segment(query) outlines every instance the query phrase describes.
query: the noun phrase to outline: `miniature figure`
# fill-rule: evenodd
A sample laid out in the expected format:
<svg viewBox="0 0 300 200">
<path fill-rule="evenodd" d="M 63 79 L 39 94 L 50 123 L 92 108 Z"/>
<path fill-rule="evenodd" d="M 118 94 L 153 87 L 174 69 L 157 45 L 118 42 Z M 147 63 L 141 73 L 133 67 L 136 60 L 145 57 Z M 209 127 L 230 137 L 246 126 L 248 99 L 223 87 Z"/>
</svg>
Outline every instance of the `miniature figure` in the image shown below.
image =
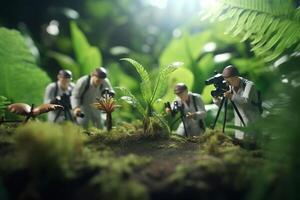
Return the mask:
<svg viewBox="0 0 300 200">
<path fill-rule="evenodd" d="M 77 118 L 77 122 L 85 128 L 88 128 L 89 122 L 91 121 L 95 127 L 99 128 L 103 127 L 101 112 L 93 107 L 92 104 L 97 101 L 97 97 L 100 97 L 105 89 L 108 88 L 112 92 L 114 92 L 110 83 L 107 77 L 107 73 L 104 67 L 99 67 L 94 70 L 91 74 L 81 77 L 76 83 L 73 90 L 71 98 L 71 102 L 74 114 Z M 79 118 L 80 115 L 84 115 L 85 117 Z"/>
<path fill-rule="evenodd" d="M 261 100 L 260 94 L 255 87 L 254 83 L 246 79 L 239 76 L 239 71 L 235 66 L 229 65 L 222 71 L 222 76 L 228 85 L 228 90 L 223 93 L 224 98 L 229 99 L 232 103 L 234 107 L 235 122 L 235 126 L 242 126 L 242 125 L 246 126 L 254 122 L 259 119 L 262 111 Z M 235 138 L 240 140 L 244 140 L 244 132 L 239 130 L 235 130 Z M 220 105 L 221 100 L 219 96 L 215 96 L 213 100 L 215 104 Z M 227 107 L 227 103 L 225 103 L 225 108 Z M 254 135 L 250 136 L 254 138 Z"/>
<path fill-rule="evenodd" d="M 57 76 L 58 81 L 49 84 L 45 90 L 44 103 L 49 103 L 56 104 L 60 105 L 64 107 L 64 110 L 60 110 L 52 111 L 48 113 L 48 121 L 53 122 L 61 122 L 67 120 L 73 121 L 73 117 L 71 113 L 71 107 L 70 96 L 71 96 L 74 85 L 71 81 L 72 79 L 72 72 L 68 70 L 60 70 Z"/>
<path fill-rule="evenodd" d="M 183 83 L 177 83 L 174 89 L 174 92 L 177 96 L 176 100 L 172 103 L 172 106 L 170 105 L 166 107 L 166 112 L 169 113 L 180 112 L 180 116 L 182 121 L 179 126 L 177 130 L 177 134 L 181 135 L 190 136 L 198 136 L 204 133 L 205 131 L 205 126 L 204 119 L 206 115 L 206 113 L 203 102 L 200 95 L 198 94 L 189 92 L 187 86 Z"/>
</svg>

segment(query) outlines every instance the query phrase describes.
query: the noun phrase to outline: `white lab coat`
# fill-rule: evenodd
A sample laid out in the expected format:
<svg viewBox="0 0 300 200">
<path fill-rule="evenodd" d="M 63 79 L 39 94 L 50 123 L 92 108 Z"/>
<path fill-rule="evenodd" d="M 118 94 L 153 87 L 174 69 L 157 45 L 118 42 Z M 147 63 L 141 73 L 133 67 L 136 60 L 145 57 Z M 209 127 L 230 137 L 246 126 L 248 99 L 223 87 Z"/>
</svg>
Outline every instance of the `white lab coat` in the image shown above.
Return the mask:
<svg viewBox="0 0 300 200">
<path fill-rule="evenodd" d="M 57 94 L 55 96 L 56 83 L 54 82 L 52 83 L 50 83 L 46 88 L 44 96 L 44 103 L 50 103 L 52 99 L 58 98 L 64 94 L 71 96 L 72 91 L 74 86 L 74 83 L 70 83 L 67 90 L 66 91 L 62 90 L 62 89 L 59 82 L 57 82 L 58 86 L 57 90 Z M 57 111 L 52 111 L 48 112 L 47 118 L 49 122 L 54 122 L 55 119 L 58 114 L 58 119 L 57 117 L 56 122 L 61 122 L 67 120 L 71 120 L 70 117 L 70 115 L 66 115 L 65 117 L 65 113 L 64 110 L 55 110 Z M 72 115 L 72 111 L 70 110 L 65 110 L 66 112 L 70 112 L 71 116 Z"/>
<path fill-rule="evenodd" d="M 188 94 L 189 98 L 189 104 L 185 103 L 187 102 L 182 102 L 180 98 L 176 98 L 176 101 L 178 101 L 179 105 L 183 105 L 184 113 L 185 116 L 188 112 L 194 113 L 192 112 L 196 112 L 196 117 L 192 119 L 189 119 L 185 117 L 184 116 L 183 120 L 186 126 L 187 135 L 190 136 L 199 136 L 205 132 L 205 126 L 204 119 L 206 115 L 204 104 L 200 95 L 198 94 L 189 92 Z M 178 135 L 185 135 L 184 125 L 182 121 L 176 131 Z M 199 120 L 202 120 L 204 127 L 200 127 Z M 197 111 L 196 111 L 193 99 L 195 99 L 195 103 L 197 108 Z M 174 103 L 171 105 L 174 106 Z"/>
<path fill-rule="evenodd" d="M 230 86 L 230 89 L 233 93 L 232 99 L 231 99 L 235 104 L 237 108 L 240 113 L 242 118 L 245 123 L 246 126 L 257 121 L 260 117 L 260 112 L 258 106 L 254 105 L 254 103 L 258 103 L 258 94 L 256 89 L 254 83 L 248 80 L 241 77 L 239 77 L 241 81 L 241 84 L 237 92 Z M 235 110 L 234 112 L 234 117 L 235 115 L 234 123 L 235 121 L 235 126 L 243 127 L 242 121 L 240 119 Z M 235 138 L 240 139 L 244 139 L 245 133 L 244 132 L 239 130 L 235 130 Z M 214 103 L 218 104 L 221 102 L 215 99 L 214 98 Z M 248 133 L 254 136 L 255 133 Z"/>
<path fill-rule="evenodd" d="M 77 80 L 72 93 L 71 100 L 72 108 L 80 107 L 81 110 L 85 116 L 83 118 L 77 117 L 76 118 L 77 122 L 85 128 L 89 128 L 88 127 L 90 120 L 94 126 L 98 128 L 102 128 L 103 126 L 103 120 L 101 116 L 101 111 L 98 110 L 91 105 L 96 102 L 96 98 L 101 97 L 102 92 L 107 88 L 112 91 L 112 87 L 108 79 L 106 78 L 103 83 L 99 86 L 95 87 L 92 84 L 92 79 L 89 80 L 91 81 L 87 84 L 90 84 L 88 89 L 84 95 L 82 103 L 81 100 L 81 96 L 83 93 L 85 89 L 87 83 L 88 77 L 88 75 L 86 75 Z"/>
</svg>

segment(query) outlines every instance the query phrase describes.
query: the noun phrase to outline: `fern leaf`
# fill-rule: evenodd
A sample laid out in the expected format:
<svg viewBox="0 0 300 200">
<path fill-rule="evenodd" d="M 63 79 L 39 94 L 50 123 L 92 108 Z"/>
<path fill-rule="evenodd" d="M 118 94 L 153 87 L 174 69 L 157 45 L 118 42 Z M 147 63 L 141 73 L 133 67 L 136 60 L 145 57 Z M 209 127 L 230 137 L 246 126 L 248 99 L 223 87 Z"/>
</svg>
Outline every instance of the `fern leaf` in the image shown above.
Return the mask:
<svg viewBox="0 0 300 200">
<path fill-rule="evenodd" d="M 159 114 L 154 112 L 153 114 L 155 118 L 159 120 L 161 123 L 166 129 L 168 133 L 171 133 L 171 130 L 169 126 L 167 121 L 163 118 L 164 117 Z"/>
<path fill-rule="evenodd" d="M 229 32 L 233 32 L 232 31 L 236 26 L 239 20 L 239 18 L 241 14 L 243 11 L 244 10 L 239 9 L 236 15 L 235 15 L 233 20 L 231 24 L 227 30 L 226 29 L 225 34 L 228 34 Z"/>
<path fill-rule="evenodd" d="M 292 0 L 219 0 L 220 5 L 225 5 L 225 7 L 219 6 L 218 8 L 222 10 L 222 14 L 217 16 L 218 20 L 223 20 L 227 19 L 231 21 L 229 28 L 224 33 L 230 33 L 234 36 L 241 35 L 243 36 L 241 41 L 245 41 L 251 37 L 252 41 L 251 44 L 253 45 L 252 50 L 260 54 L 266 54 L 268 59 L 278 56 L 286 50 L 292 48 L 291 50 L 297 50 L 300 42 L 300 37 L 295 34 L 300 32 L 300 24 L 299 20 L 300 16 L 300 9 L 295 8 Z M 215 11 L 215 13 L 220 13 L 220 11 Z M 293 28 L 294 32 L 291 32 Z"/>
<path fill-rule="evenodd" d="M 127 88 L 121 87 L 115 87 L 115 89 L 119 90 L 124 96 L 122 97 L 130 97 L 128 98 L 123 98 L 121 99 L 125 100 L 128 104 L 130 100 L 131 101 L 131 105 L 136 108 L 139 113 L 144 116 L 145 114 L 145 110 L 139 101 Z"/>
<path fill-rule="evenodd" d="M 281 22 L 281 24 L 279 26 L 279 32 L 275 33 L 275 34 L 259 51 L 260 54 L 262 54 L 268 51 L 278 43 L 278 42 L 282 37 L 285 32 L 285 30 L 289 27 L 290 23 L 288 22 Z"/>
<path fill-rule="evenodd" d="M 151 98 L 150 103 L 152 103 L 162 96 L 165 91 L 166 91 L 167 83 L 166 84 L 168 76 L 184 63 L 178 62 L 174 62 L 176 63 L 172 63 L 172 64 L 162 68 L 159 73 L 159 75 L 156 81 L 156 82 L 153 93 Z"/>
<path fill-rule="evenodd" d="M 244 26 L 243 26 L 246 22 L 247 19 L 251 13 L 250 11 L 244 11 L 246 12 L 242 13 L 241 17 L 239 19 L 237 27 L 233 33 L 232 34 L 233 36 L 237 36 L 239 34 L 244 30 Z"/>
<path fill-rule="evenodd" d="M 142 65 L 136 61 L 130 58 L 124 58 L 120 60 L 126 61 L 132 64 L 135 68 L 141 78 L 142 81 L 141 86 L 141 91 L 145 102 L 149 102 L 151 98 L 152 90 L 151 84 L 150 77 L 148 73 Z"/>
</svg>

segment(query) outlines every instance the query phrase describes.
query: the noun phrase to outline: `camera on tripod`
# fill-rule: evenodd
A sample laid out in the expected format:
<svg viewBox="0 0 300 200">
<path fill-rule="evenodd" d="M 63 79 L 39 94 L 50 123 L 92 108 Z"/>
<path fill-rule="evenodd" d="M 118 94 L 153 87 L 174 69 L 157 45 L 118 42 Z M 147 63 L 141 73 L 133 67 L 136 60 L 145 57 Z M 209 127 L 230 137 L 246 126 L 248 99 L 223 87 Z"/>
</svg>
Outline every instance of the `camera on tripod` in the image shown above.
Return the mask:
<svg viewBox="0 0 300 200">
<path fill-rule="evenodd" d="M 174 117 L 178 112 L 182 112 L 183 110 L 183 108 L 181 104 L 180 105 L 178 101 L 174 101 L 173 108 L 171 106 L 170 102 L 166 102 L 164 106 L 166 106 L 164 107 L 170 109 L 171 113 L 171 116 Z"/>
<path fill-rule="evenodd" d="M 217 73 L 212 77 L 206 80 L 205 83 L 206 85 L 210 85 L 212 84 L 214 85 L 216 89 L 210 92 L 213 97 L 222 97 L 225 92 L 230 90 L 229 86 L 226 82 L 222 75 L 223 74 Z"/>
<path fill-rule="evenodd" d="M 71 116 L 70 110 L 72 109 L 71 105 L 70 96 L 72 95 L 68 95 L 64 93 L 63 95 L 59 96 L 58 96 L 49 103 L 56 104 L 60 105 L 64 107 L 64 110 L 65 116 L 69 116 L 70 119 L 72 119 L 72 114 Z M 84 116 L 85 115 L 81 112 L 77 114 L 77 117 L 83 118 Z M 57 114 L 56 120 L 57 119 L 61 112 L 59 111 Z"/>
<path fill-rule="evenodd" d="M 59 96 L 58 96 L 49 103 L 53 104 L 57 104 L 60 105 L 64 107 L 64 109 L 71 109 L 70 95 L 68 95 L 64 93 L 63 95 Z"/>
</svg>

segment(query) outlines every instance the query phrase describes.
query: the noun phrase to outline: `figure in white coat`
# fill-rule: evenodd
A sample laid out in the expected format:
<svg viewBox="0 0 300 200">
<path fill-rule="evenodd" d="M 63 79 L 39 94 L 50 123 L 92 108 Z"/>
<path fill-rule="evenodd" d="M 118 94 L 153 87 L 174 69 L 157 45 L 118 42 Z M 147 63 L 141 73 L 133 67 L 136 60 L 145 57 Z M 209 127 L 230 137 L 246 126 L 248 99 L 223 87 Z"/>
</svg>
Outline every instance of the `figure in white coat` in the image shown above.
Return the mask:
<svg viewBox="0 0 300 200">
<path fill-rule="evenodd" d="M 206 113 L 204 105 L 201 96 L 198 94 L 189 92 L 187 86 L 183 83 L 177 83 L 174 89 L 174 92 L 177 96 L 175 100 L 172 104 L 171 109 L 167 107 L 165 112 L 170 113 L 172 108 L 173 109 L 180 109 L 177 111 L 181 112 L 181 119 L 182 121 L 177 129 L 176 133 L 180 135 L 191 136 L 199 136 L 205 132 L 205 125 L 204 120 Z"/>
<path fill-rule="evenodd" d="M 46 88 L 44 98 L 44 103 L 49 103 L 62 105 L 64 108 L 64 110 L 60 110 L 52 111 L 48 112 L 48 121 L 53 122 L 61 122 L 67 120 L 73 120 L 71 109 L 70 96 L 71 96 L 74 85 L 75 84 L 71 82 L 72 78 L 72 72 L 68 70 L 60 70 L 57 76 L 57 81 L 49 84 Z"/>
<path fill-rule="evenodd" d="M 254 83 L 246 79 L 239 76 L 239 73 L 237 68 L 231 65 L 223 69 L 222 75 L 225 80 L 229 85 L 230 90 L 224 93 L 224 97 L 232 100 L 235 104 L 246 126 L 256 121 L 260 118 L 261 112 L 261 103 L 260 94 L 255 87 Z M 235 110 L 234 112 L 235 120 L 235 126 L 243 127 L 242 122 L 239 117 Z M 245 133 L 239 130 L 235 130 L 235 138 L 242 140 L 245 136 Z M 221 100 L 218 98 L 214 98 L 214 103 L 219 104 Z M 250 133 L 252 135 L 248 135 L 254 137 L 254 133 Z"/>
<path fill-rule="evenodd" d="M 102 117 L 101 112 L 93 107 L 92 104 L 96 102 L 96 98 L 100 97 L 104 90 L 109 90 L 113 93 L 113 90 L 109 80 L 108 81 L 106 69 L 102 67 L 97 68 L 89 75 L 84 76 L 77 80 L 73 90 L 71 98 L 71 102 L 73 110 L 73 112 L 76 117 L 77 122 L 85 128 L 88 128 L 90 121 L 92 125 L 98 128 L 103 128 L 103 121 Z"/>
</svg>

